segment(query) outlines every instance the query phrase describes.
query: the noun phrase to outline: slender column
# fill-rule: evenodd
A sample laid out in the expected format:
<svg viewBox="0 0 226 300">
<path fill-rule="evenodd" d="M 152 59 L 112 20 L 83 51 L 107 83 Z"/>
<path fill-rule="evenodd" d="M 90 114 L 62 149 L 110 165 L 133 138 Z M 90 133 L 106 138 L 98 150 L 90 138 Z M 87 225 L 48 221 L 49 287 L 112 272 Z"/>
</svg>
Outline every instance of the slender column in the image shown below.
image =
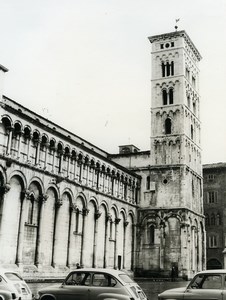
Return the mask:
<svg viewBox="0 0 226 300">
<path fill-rule="evenodd" d="M 136 244 L 137 246 L 136 238 L 137 234 L 136 233 L 137 226 L 138 225 L 134 224 L 132 226 L 132 256 L 131 269 L 134 270 L 136 258 L 135 255 L 136 255 L 135 246 Z"/>
<path fill-rule="evenodd" d="M 105 193 L 105 186 L 106 174 L 104 170 L 102 173 L 102 192 Z"/>
<path fill-rule="evenodd" d="M 37 140 L 36 143 L 36 154 L 35 161 L 35 165 L 39 165 L 40 155 L 40 145 L 41 141 L 39 140 Z"/>
<path fill-rule="evenodd" d="M 86 181 L 86 185 L 89 186 L 89 182 L 90 172 L 90 163 L 88 162 L 86 163 L 87 169 Z"/>
<path fill-rule="evenodd" d="M 52 163 L 52 173 L 55 174 L 55 161 L 56 149 L 54 146 L 52 149 L 52 156 L 53 154 Z"/>
<path fill-rule="evenodd" d="M 90 167 L 92 168 L 92 182 L 91 185 L 93 189 L 94 187 L 95 173 L 95 169 L 94 166 Z"/>
<path fill-rule="evenodd" d="M 196 254 L 195 251 L 196 253 L 195 248 L 195 226 L 192 226 L 191 230 L 192 229 L 191 235 L 192 233 L 192 270 L 194 271 L 196 270 L 195 265 L 195 258 Z"/>
<path fill-rule="evenodd" d="M 7 148 L 6 153 L 9 157 L 11 154 L 11 150 L 12 140 L 13 128 L 11 127 L 7 127 L 8 139 L 7 144 Z"/>
<path fill-rule="evenodd" d="M 57 229 L 58 219 L 59 214 L 59 210 L 63 203 L 62 199 L 58 199 L 55 204 L 55 211 L 54 224 L 53 235 L 52 252 L 52 259 L 51 266 L 55 267 L 56 265 L 56 247 L 57 247 L 59 242 L 58 239 L 58 233 L 56 229 Z"/>
<path fill-rule="evenodd" d="M 114 257 L 114 268 L 117 269 L 117 265 L 118 253 L 118 225 L 121 220 L 120 218 L 116 218 L 115 221 L 115 242 Z"/>
<path fill-rule="evenodd" d="M 84 161 L 80 160 L 78 161 L 80 166 L 79 177 L 79 182 L 82 183 L 83 175 L 83 170 L 84 172 L 83 167 L 83 162 Z"/>
<path fill-rule="evenodd" d="M 62 151 L 58 151 L 59 158 L 58 167 L 58 174 L 61 175 L 62 173 L 62 164 L 63 150 Z"/>
<path fill-rule="evenodd" d="M 67 164 L 66 173 L 66 177 L 69 177 L 70 167 L 70 157 L 71 157 L 69 153 L 67 156 Z"/>
<path fill-rule="evenodd" d="M 101 217 L 101 212 L 98 210 L 95 214 L 94 234 L 94 238 L 93 253 L 93 266 L 91 267 L 96 268 L 97 264 L 97 240 L 98 226 L 98 222 L 100 215 Z"/>
<path fill-rule="evenodd" d="M 70 268 L 72 266 L 73 262 L 73 253 L 74 255 L 73 243 L 75 240 L 74 234 L 75 222 L 75 215 L 77 207 L 74 203 L 71 203 L 70 208 L 69 228 L 68 231 L 68 243 L 67 260 L 67 266 Z"/>
<path fill-rule="evenodd" d="M 38 266 L 41 264 L 41 239 L 43 234 L 42 234 L 45 229 L 45 225 L 43 219 L 43 215 L 44 205 L 47 200 L 48 196 L 49 195 L 40 195 L 39 199 L 39 203 L 38 220 L 38 226 L 36 243 L 35 260 L 35 265 Z"/>
<path fill-rule="evenodd" d="M 83 224 L 82 235 L 81 252 L 80 264 L 83 266 L 84 266 L 84 258 L 85 260 L 84 256 L 85 250 L 86 250 L 84 246 L 85 246 L 85 245 L 84 241 L 86 237 L 87 221 L 87 216 L 89 212 L 90 211 L 86 208 L 84 208 L 82 212 L 83 216 Z"/>
<path fill-rule="evenodd" d="M 100 173 L 100 169 L 97 167 L 95 171 L 96 171 L 96 188 L 98 191 L 99 187 L 99 179 Z"/>
<path fill-rule="evenodd" d="M 22 132 L 19 132 L 18 135 L 18 142 L 17 157 L 18 161 L 20 157 L 21 142 L 21 138 Z"/>
<path fill-rule="evenodd" d="M 111 215 L 109 213 L 106 217 L 105 235 L 104 254 L 104 268 L 108 267 L 108 263 L 109 251 L 109 238 L 108 234 L 109 230 L 109 222 L 112 221 Z"/>
<path fill-rule="evenodd" d="M 30 190 L 21 192 L 21 202 L 20 209 L 19 226 L 17 244 L 17 248 L 16 259 L 15 263 L 19 266 L 22 265 L 23 259 L 22 254 L 23 248 L 24 234 L 24 230 L 25 222 L 27 214 L 26 207 L 27 209 L 27 199 L 30 199 Z"/>
<path fill-rule="evenodd" d="M 44 165 L 44 169 L 47 169 L 47 162 L 48 150 L 49 144 L 47 141 L 45 144 L 45 154 Z"/>
<path fill-rule="evenodd" d="M 76 177 L 77 173 L 77 158 L 75 155 L 74 160 L 74 168 L 73 173 L 74 179 L 76 182 L 77 178 L 77 175 Z"/>
<path fill-rule="evenodd" d="M 126 221 L 124 223 L 124 229 L 123 227 L 124 231 L 123 244 L 123 269 L 125 269 L 125 265 L 126 253 L 126 229 L 129 223 L 130 222 Z"/>
<path fill-rule="evenodd" d="M 115 178 L 113 174 L 111 177 L 111 193 L 114 197 L 114 186 Z"/>
<path fill-rule="evenodd" d="M 31 138 L 29 135 L 27 138 L 27 163 L 30 163 L 30 159 L 29 161 L 30 155 L 30 148 Z"/>
</svg>

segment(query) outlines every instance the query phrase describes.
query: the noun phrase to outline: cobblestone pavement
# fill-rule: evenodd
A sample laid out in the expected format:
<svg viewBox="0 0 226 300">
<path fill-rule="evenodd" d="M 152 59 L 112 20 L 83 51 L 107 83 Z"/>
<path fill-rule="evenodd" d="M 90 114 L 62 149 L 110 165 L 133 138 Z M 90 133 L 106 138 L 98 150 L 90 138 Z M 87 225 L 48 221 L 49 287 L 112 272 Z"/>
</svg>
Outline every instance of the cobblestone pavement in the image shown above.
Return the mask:
<svg viewBox="0 0 226 300">
<path fill-rule="evenodd" d="M 146 294 L 149 300 L 157 300 L 157 295 L 161 292 L 167 289 L 186 286 L 189 283 L 185 281 L 178 281 L 174 282 L 166 281 L 151 281 L 147 279 L 138 279 L 135 281 L 139 284 Z M 35 295 L 39 289 L 52 285 L 58 285 L 61 283 L 28 283 L 29 287 Z"/>
</svg>

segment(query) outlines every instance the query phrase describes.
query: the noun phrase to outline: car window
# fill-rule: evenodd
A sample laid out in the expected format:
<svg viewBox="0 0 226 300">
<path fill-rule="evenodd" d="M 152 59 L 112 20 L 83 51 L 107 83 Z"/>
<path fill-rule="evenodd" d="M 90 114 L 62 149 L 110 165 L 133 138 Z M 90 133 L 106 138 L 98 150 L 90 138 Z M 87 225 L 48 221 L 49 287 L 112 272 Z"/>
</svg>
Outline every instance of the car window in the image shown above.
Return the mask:
<svg viewBox="0 0 226 300">
<path fill-rule="evenodd" d="M 195 277 L 193 281 L 192 281 L 190 286 L 191 288 L 202 289 L 221 289 L 222 287 L 222 282 L 221 275 L 209 274 L 207 275 L 199 275 Z"/>
<path fill-rule="evenodd" d="M 91 277 L 90 273 L 86 272 L 74 272 L 76 273 L 71 273 L 67 279 L 66 278 L 65 285 L 90 285 Z"/>
<path fill-rule="evenodd" d="M 130 277 L 126 274 L 119 274 L 119 276 L 122 280 L 123 281 L 126 283 L 134 283 L 134 282 L 131 277 Z"/>
<path fill-rule="evenodd" d="M 8 279 L 12 281 L 22 281 L 23 279 L 17 274 L 16 273 L 6 272 L 5 275 L 7 278 Z"/>
<path fill-rule="evenodd" d="M 117 281 L 111 276 L 107 274 L 101 273 L 95 273 L 93 276 L 93 286 L 111 287 L 115 286 L 117 283 Z"/>
</svg>

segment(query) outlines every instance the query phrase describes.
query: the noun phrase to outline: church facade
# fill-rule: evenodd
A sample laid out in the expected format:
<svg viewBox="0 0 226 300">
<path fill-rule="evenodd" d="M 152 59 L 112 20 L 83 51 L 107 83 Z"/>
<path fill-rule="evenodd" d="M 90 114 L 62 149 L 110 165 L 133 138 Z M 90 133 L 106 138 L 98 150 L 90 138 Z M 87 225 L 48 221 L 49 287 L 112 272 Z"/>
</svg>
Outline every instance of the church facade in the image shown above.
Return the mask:
<svg viewBox="0 0 226 300">
<path fill-rule="evenodd" d="M 61 277 L 78 264 L 88 267 L 106 267 L 124 269 L 143 276 L 169 276 L 173 266 L 181 277 L 190 278 L 194 272 L 205 268 L 205 236 L 202 195 L 202 176 L 199 109 L 200 99 L 198 88 L 200 54 L 185 31 L 175 32 L 148 38 L 152 45 L 152 91 L 151 114 L 151 140 L 150 151 L 141 151 L 133 145 L 121 146 L 119 154 L 112 155 L 24 107 L 15 101 L 1 94 L 0 111 L 1 122 L 0 131 L 0 265 L 7 268 L 18 268 L 26 278 Z M 0 66 L 1 76 L 8 71 L 5 67 Z"/>
</svg>

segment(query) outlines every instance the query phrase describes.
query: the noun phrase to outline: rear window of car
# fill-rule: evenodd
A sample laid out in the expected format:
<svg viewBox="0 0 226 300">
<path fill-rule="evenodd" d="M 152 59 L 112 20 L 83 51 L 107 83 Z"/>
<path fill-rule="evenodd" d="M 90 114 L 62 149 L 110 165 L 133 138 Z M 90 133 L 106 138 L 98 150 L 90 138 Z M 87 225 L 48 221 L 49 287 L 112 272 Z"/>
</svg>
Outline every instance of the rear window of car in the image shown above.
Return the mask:
<svg viewBox="0 0 226 300">
<path fill-rule="evenodd" d="M 17 274 L 16 273 L 6 272 L 5 275 L 7 278 L 8 279 L 12 281 L 22 281 L 23 279 Z"/>
<path fill-rule="evenodd" d="M 114 287 L 117 283 L 117 282 L 114 278 L 107 274 L 101 273 L 95 273 L 93 276 L 93 286 L 111 287 Z"/>
<path fill-rule="evenodd" d="M 133 282 L 132 278 L 125 274 L 119 274 L 120 279 L 124 282 L 127 283 L 134 283 L 134 280 Z"/>
</svg>

